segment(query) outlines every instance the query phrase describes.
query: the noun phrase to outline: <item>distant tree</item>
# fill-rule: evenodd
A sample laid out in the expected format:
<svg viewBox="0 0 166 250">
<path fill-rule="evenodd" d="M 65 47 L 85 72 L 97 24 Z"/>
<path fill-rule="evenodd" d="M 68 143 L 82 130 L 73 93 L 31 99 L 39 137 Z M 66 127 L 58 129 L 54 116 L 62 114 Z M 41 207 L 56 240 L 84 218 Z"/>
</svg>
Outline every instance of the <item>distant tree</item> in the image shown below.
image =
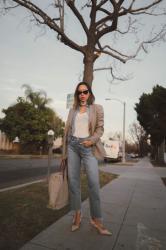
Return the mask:
<svg viewBox="0 0 166 250">
<path fill-rule="evenodd" d="M 47 147 L 47 133 L 49 129 L 53 129 L 55 133 L 55 137 L 62 136 L 63 134 L 64 123 L 56 114 L 53 110 L 48 107 L 44 107 L 41 109 L 36 106 L 30 102 L 29 102 L 22 97 L 18 97 L 16 104 L 7 108 L 2 111 L 5 115 L 5 117 L 1 119 L 0 124 L 0 129 L 5 132 L 8 137 L 11 141 L 17 136 L 19 137 L 21 146 L 22 152 L 31 153 L 39 152 L 41 146 L 45 151 Z"/>
<path fill-rule="evenodd" d="M 138 148 L 138 146 L 136 145 L 137 144 L 132 142 L 126 141 L 125 145 L 125 149 L 126 153 L 133 153 L 138 154 L 139 153 Z"/>
<path fill-rule="evenodd" d="M 108 135 L 109 139 L 113 140 L 117 140 L 122 141 L 122 133 L 118 131 L 114 132 L 110 132 Z"/>
<path fill-rule="evenodd" d="M 146 1 L 134 0 L 83 0 L 85 1 L 67 0 L 41 1 L 15 0 L 3 0 L 1 3 L 1 10 L 3 14 L 18 7 L 24 7 L 30 14 L 30 22 L 35 23 L 39 26 L 49 28 L 57 34 L 57 39 L 64 44 L 74 50 L 82 54 L 84 67 L 83 76 L 83 80 L 91 85 L 93 80 L 93 72 L 96 70 L 104 70 L 109 69 L 113 79 L 125 79 L 123 78 L 117 77 L 113 69 L 113 60 L 123 63 L 136 58 L 138 54 L 142 51 L 147 53 L 147 48 L 151 45 L 157 42 L 164 41 L 166 33 L 166 24 L 161 22 L 158 28 L 156 20 L 160 20 L 162 15 L 165 15 L 164 0 L 150 0 Z M 94 68 L 94 65 L 97 59 L 105 55 L 109 56 L 111 59 L 111 65 L 103 68 Z M 118 40 L 124 41 L 125 37 L 127 41 L 125 48 L 119 46 Z M 79 30 L 77 37 L 74 33 Z"/>
<path fill-rule="evenodd" d="M 22 85 L 23 88 L 25 88 L 25 92 L 26 100 L 31 102 L 33 106 L 39 108 L 39 109 L 46 108 L 44 107 L 52 101 L 51 98 L 47 98 L 47 95 L 45 91 L 44 90 L 34 91 L 30 85 L 26 84 Z"/>
<path fill-rule="evenodd" d="M 151 141 L 155 154 L 157 155 L 158 150 L 159 146 L 161 146 L 165 139 L 166 135 L 166 125 L 165 127 L 166 121 L 166 88 L 162 87 L 163 86 L 156 85 L 153 89 L 153 90 L 151 94 L 147 94 L 143 93 L 139 100 L 139 101 L 140 102 L 135 105 L 135 109 L 137 113 L 137 118 L 140 123 L 143 127 L 148 135 L 150 135 Z M 162 155 L 162 159 L 160 159 L 162 162 L 163 158 L 163 153 Z"/>
<path fill-rule="evenodd" d="M 144 129 L 139 123 L 133 122 L 134 123 L 130 124 L 129 129 L 129 133 L 133 141 L 137 146 L 138 152 L 141 157 L 142 157 L 147 154 L 148 145 L 147 144 L 147 135 L 145 130 Z"/>
</svg>

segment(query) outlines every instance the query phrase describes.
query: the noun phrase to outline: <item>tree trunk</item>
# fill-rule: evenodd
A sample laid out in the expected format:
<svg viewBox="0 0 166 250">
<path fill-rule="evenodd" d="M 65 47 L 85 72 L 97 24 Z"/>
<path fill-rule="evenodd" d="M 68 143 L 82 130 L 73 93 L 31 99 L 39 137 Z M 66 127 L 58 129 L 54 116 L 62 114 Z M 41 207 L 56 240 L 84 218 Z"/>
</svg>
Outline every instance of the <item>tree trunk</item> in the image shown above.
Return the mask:
<svg viewBox="0 0 166 250">
<path fill-rule="evenodd" d="M 92 55 L 86 56 L 85 55 L 84 62 L 84 69 L 83 78 L 83 82 L 85 82 L 89 84 L 91 86 L 92 86 L 93 78 L 93 64 L 94 66 L 93 53 Z"/>
<path fill-rule="evenodd" d="M 158 159 L 159 163 L 163 164 L 164 162 L 164 154 L 165 142 L 164 141 L 159 145 L 158 150 Z"/>
<path fill-rule="evenodd" d="M 155 145 L 150 145 L 152 146 L 151 151 L 151 158 L 152 160 L 156 160 L 156 155 L 157 149 Z"/>
</svg>

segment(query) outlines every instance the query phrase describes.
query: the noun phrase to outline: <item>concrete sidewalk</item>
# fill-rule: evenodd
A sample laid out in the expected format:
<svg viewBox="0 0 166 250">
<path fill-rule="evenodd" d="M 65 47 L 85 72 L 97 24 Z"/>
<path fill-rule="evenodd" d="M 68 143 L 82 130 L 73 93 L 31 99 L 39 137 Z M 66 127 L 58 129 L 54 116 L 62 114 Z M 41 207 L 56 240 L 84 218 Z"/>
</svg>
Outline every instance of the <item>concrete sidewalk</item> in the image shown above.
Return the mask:
<svg viewBox="0 0 166 250">
<path fill-rule="evenodd" d="M 101 190 L 101 195 L 103 214 L 104 223 L 113 233 L 112 237 L 99 235 L 89 224 L 89 205 L 87 199 L 83 204 L 83 217 L 80 230 L 76 232 L 71 232 L 71 225 L 72 217 L 71 213 L 66 215 L 42 232 L 21 248 L 21 250 L 46 250 L 50 249 L 59 250 L 112 250 L 110 249 L 118 250 L 122 249 L 129 250 L 166 250 L 166 188 L 162 182 L 160 176 L 160 169 L 155 170 L 150 163 L 148 158 L 144 158 L 133 166 L 114 166 L 106 165 L 101 169 L 108 172 L 116 173 L 121 176 L 105 186 Z M 162 169 L 161 174 L 166 177 L 166 169 Z"/>
</svg>

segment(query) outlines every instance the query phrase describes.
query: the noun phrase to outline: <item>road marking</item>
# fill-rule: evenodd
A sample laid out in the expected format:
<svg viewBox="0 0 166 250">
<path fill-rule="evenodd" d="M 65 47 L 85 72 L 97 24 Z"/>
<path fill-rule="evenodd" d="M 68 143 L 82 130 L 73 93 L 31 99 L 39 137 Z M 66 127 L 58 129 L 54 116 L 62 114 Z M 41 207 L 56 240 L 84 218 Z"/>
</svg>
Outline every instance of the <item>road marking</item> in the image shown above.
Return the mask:
<svg viewBox="0 0 166 250">
<path fill-rule="evenodd" d="M 47 179 L 43 179 L 39 180 L 33 181 L 26 183 L 17 185 L 10 187 L 0 189 L 0 192 L 8 191 L 11 190 L 23 187 L 36 183 L 39 183 L 44 181 Z"/>
</svg>

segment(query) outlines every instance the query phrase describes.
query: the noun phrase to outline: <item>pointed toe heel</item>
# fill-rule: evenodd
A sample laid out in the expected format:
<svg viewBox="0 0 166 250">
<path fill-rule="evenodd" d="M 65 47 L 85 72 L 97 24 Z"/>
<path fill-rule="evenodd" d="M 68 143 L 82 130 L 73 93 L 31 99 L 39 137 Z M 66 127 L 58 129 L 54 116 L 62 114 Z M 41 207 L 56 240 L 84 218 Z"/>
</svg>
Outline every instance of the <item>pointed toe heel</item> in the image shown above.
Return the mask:
<svg viewBox="0 0 166 250">
<path fill-rule="evenodd" d="M 93 228 L 95 228 L 100 235 L 107 236 L 112 236 L 112 232 L 111 232 L 104 227 L 103 224 L 99 223 L 97 223 L 93 220 L 91 220 L 90 223 L 91 224 Z"/>
<path fill-rule="evenodd" d="M 81 223 L 82 216 L 81 215 L 80 213 L 79 217 L 78 219 L 75 215 L 73 218 L 73 220 L 71 230 L 73 232 L 77 231 L 80 227 Z"/>
<path fill-rule="evenodd" d="M 79 229 L 80 228 L 80 224 L 78 225 L 73 224 L 71 228 L 72 233 L 73 232 Z"/>
</svg>

